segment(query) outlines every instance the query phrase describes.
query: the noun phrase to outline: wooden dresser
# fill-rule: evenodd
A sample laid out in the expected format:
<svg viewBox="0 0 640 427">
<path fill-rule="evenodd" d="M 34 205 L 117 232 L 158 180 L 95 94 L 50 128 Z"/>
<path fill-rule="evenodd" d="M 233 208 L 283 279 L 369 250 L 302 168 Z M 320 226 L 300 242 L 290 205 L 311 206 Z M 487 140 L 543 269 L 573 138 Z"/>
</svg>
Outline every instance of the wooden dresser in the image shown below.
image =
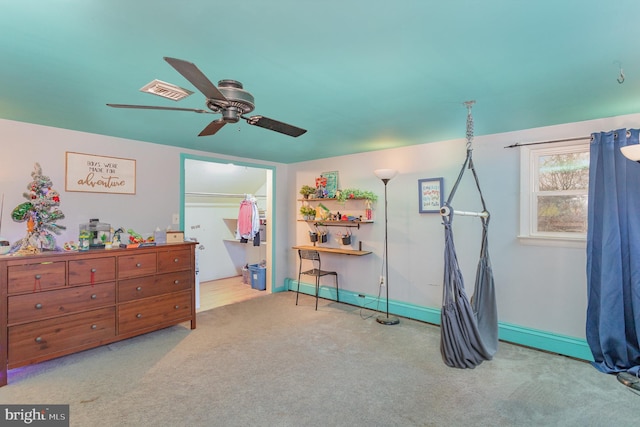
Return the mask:
<svg viewBox="0 0 640 427">
<path fill-rule="evenodd" d="M 131 249 L 91 250 L 86 252 L 48 253 L 30 256 L 0 256 L 0 386 L 7 385 L 7 370 L 43 361 L 121 340 L 188 321 L 192 330 L 196 328 L 195 295 L 195 243 L 189 242 Z"/>
</svg>

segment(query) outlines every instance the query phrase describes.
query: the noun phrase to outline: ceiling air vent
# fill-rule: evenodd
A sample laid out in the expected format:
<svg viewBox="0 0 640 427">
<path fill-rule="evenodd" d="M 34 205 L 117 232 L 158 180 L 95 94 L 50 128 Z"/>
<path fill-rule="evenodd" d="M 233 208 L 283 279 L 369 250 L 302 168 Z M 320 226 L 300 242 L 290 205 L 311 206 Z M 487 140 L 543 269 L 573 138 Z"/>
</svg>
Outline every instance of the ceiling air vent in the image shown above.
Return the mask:
<svg viewBox="0 0 640 427">
<path fill-rule="evenodd" d="M 139 90 L 143 92 L 152 94 L 176 101 L 180 100 L 194 93 L 193 92 L 175 85 L 165 82 L 156 79 L 146 85 Z"/>
</svg>

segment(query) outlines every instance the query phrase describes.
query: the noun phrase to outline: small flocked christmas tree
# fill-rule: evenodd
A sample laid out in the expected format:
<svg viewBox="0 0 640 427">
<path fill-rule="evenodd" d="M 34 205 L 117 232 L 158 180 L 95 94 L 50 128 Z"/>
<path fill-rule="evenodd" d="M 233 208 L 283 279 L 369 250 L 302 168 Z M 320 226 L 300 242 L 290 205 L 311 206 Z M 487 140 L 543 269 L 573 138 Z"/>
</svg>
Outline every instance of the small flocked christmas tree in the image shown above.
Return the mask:
<svg viewBox="0 0 640 427">
<path fill-rule="evenodd" d="M 64 214 L 57 207 L 60 202 L 59 193 L 52 189 L 52 183 L 49 177 L 42 174 L 42 167 L 36 162 L 32 174 L 33 181 L 27 187 L 28 191 L 22 194 L 28 201 L 17 206 L 12 213 L 12 219 L 17 222 L 27 222 L 27 235 L 12 245 L 12 252 L 36 253 L 42 250 L 55 250 L 56 246 L 54 234 L 60 234 L 66 227 L 56 224 L 57 221 L 64 218 Z"/>
</svg>

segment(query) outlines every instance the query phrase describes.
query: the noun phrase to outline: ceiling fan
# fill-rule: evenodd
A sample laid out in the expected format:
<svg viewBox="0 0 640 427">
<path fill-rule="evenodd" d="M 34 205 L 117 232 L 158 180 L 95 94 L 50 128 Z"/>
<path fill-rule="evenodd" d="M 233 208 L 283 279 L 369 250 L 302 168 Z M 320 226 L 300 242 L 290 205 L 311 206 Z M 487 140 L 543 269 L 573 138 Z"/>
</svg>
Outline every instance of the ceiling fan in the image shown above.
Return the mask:
<svg viewBox="0 0 640 427">
<path fill-rule="evenodd" d="M 207 98 L 205 103 L 209 110 L 199 109 L 120 104 L 105 104 L 110 107 L 119 108 L 148 109 L 162 110 L 189 111 L 198 113 L 221 114 L 222 117 L 209 123 L 197 136 L 206 136 L 213 135 L 228 123 L 235 123 L 243 118 L 248 124 L 253 125 L 294 137 L 304 134 L 307 130 L 259 115 L 245 116 L 255 109 L 254 96 L 243 89 L 242 83 L 234 80 L 220 80 L 217 87 L 201 72 L 195 64 L 184 60 L 167 57 L 163 58 L 167 62 L 197 88 Z"/>
</svg>

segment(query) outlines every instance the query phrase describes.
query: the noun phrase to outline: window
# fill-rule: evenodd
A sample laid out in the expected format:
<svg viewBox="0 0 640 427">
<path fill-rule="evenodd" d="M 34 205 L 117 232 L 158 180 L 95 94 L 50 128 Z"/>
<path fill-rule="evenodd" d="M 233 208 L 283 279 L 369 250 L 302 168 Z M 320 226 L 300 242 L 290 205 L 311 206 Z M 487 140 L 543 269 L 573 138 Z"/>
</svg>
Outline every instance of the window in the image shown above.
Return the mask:
<svg viewBox="0 0 640 427">
<path fill-rule="evenodd" d="M 525 146 L 521 148 L 521 203 L 520 238 L 523 243 L 538 244 L 557 244 L 581 247 L 586 242 L 588 207 L 589 155 L 589 140 L 582 140 L 578 143 L 574 142 L 570 145 L 562 145 L 529 147 Z"/>
</svg>

